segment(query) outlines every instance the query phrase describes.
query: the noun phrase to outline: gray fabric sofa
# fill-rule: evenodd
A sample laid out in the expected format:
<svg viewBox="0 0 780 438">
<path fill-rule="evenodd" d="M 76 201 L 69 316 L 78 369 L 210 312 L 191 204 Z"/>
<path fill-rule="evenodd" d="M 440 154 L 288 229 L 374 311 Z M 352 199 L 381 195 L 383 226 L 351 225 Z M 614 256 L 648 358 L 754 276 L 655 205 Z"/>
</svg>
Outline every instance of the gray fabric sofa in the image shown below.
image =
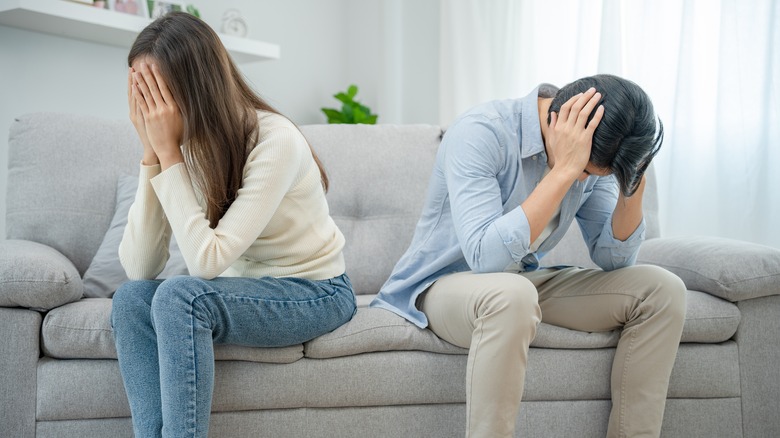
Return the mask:
<svg viewBox="0 0 780 438">
<path fill-rule="evenodd" d="M 322 126 L 302 127 L 331 176 L 330 208 L 347 239 L 345 255 L 361 308 L 350 323 L 307 344 L 277 349 L 256 349 L 225 345 L 218 348 L 211 432 L 214 437 L 456 437 L 464 434 L 466 352 L 384 310 L 366 308 L 411 239 L 442 130 L 436 125 Z M 137 174 L 140 147 L 129 122 L 71 115 L 42 113 L 19 117 L 10 131 L 6 241 L 0 241 L 0 437 L 132 437 L 129 409 L 119 373 L 109 320 L 110 298 L 83 298 L 82 278 L 103 239 L 113 215 L 118 177 Z M 688 286 L 686 323 L 669 390 L 662 434 L 669 437 L 780 437 L 780 251 L 755 244 L 705 237 L 660 238 L 654 182 L 649 182 L 647 197 L 648 240 L 642 245 L 640 262 L 660 265 L 680 275 Z M 619 332 L 585 333 L 542 324 L 530 352 L 524 401 L 517 420 L 519 436 L 552 437 L 597 437 L 605 434 L 609 409 L 610 368 Z M 555 252 L 543 260 L 544 265 L 567 264 L 591 266 L 575 226 Z"/>
</svg>

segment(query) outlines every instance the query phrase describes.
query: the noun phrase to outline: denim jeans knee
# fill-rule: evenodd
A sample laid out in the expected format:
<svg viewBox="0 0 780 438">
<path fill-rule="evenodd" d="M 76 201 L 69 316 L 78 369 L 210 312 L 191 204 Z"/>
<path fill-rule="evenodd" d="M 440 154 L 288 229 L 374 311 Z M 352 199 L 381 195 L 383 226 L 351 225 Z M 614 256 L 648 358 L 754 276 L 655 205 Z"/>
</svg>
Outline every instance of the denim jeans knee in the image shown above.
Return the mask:
<svg viewBox="0 0 780 438">
<path fill-rule="evenodd" d="M 157 280 L 139 280 L 135 281 L 128 281 L 118 288 L 112 298 L 111 326 L 116 330 L 116 324 L 136 319 L 140 313 L 148 316 L 150 305 L 156 289 L 161 282 Z"/>
</svg>

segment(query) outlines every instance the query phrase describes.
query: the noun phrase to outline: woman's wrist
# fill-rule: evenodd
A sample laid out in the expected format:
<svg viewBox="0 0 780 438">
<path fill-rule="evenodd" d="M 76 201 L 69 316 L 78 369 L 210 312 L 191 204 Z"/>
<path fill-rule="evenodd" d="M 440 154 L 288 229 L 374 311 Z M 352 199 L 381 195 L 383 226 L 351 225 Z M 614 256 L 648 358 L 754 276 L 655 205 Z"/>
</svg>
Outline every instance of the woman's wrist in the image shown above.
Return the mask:
<svg viewBox="0 0 780 438">
<path fill-rule="evenodd" d="M 184 162 L 184 158 L 182 153 L 179 148 L 175 148 L 166 153 L 157 155 L 160 164 L 163 171 L 170 167 L 180 163 Z"/>
<path fill-rule="evenodd" d="M 144 152 L 142 160 L 142 164 L 146 166 L 151 166 L 161 164 L 156 154 L 149 148 L 144 148 Z"/>
</svg>

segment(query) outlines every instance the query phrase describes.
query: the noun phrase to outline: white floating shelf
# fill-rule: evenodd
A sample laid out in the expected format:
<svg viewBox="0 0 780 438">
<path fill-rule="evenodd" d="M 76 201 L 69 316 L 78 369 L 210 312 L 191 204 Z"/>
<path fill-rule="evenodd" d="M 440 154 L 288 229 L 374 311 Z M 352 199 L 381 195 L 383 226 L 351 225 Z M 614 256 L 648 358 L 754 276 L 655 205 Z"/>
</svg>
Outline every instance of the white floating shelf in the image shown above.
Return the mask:
<svg viewBox="0 0 780 438">
<path fill-rule="evenodd" d="M 63 0 L 1 0 L 0 5 L 0 25 L 8 26 L 50 34 L 116 46 L 129 48 L 140 31 L 150 23 L 150 19 L 123 13 L 101 9 Z M 280 59 L 280 49 L 278 45 L 225 34 L 218 34 L 236 63 Z"/>
</svg>

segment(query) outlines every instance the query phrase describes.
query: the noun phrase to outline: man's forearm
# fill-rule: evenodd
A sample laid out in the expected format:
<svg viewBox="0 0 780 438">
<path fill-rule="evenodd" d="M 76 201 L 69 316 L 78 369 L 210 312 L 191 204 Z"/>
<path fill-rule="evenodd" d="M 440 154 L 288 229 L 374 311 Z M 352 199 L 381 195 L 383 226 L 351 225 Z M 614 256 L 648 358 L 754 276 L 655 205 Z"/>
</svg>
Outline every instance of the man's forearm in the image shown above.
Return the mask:
<svg viewBox="0 0 780 438">
<path fill-rule="evenodd" d="M 576 178 L 572 177 L 573 173 L 567 173 L 563 171 L 558 171 L 554 168 L 542 180 L 525 201 L 521 205 L 529 224 L 530 232 L 530 242 L 534 242 L 539 236 L 550 221 Z"/>
<path fill-rule="evenodd" d="M 614 212 L 612 220 L 612 229 L 614 238 L 623 241 L 628 239 L 640 225 L 643 217 L 642 204 L 642 199 L 646 181 L 644 175 L 637 190 L 634 195 L 630 197 L 626 197 L 621 193 L 619 196 Z"/>
</svg>

